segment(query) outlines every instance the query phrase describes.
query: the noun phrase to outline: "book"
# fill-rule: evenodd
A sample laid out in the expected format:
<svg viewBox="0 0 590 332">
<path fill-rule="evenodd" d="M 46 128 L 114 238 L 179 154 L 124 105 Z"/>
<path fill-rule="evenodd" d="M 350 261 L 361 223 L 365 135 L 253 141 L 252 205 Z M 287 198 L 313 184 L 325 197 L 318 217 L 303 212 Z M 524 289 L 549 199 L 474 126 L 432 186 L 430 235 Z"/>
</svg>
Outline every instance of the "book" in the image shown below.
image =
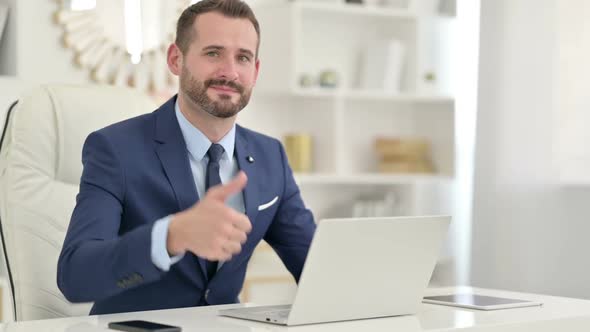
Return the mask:
<svg viewBox="0 0 590 332">
<path fill-rule="evenodd" d="M 435 168 L 431 160 L 431 153 L 430 144 L 426 139 L 420 138 L 390 138 L 380 137 L 375 139 L 374 145 L 378 160 L 378 171 L 382 173 L 435 173 Z"/>
<path fill-rule="evenodd" d="M 401 80 L 404 68 L 405 48 L 404 44 L 400 41 L 395 39 L 377 40 L 370 41 L 364 53 L 360 81 L 360 85 L 362 89 L 378 91 L 394 94 L 400 92 L 401 88 Z"/>
<path fill-rule="evenodd" d="M 377 138 L 374 143 L 375 151 L 383 158 L 401 156 L 415 156 L 419 157 L 428 156 L 430 153 L 430 144 L 426 139 L 416 138 Z"/>
</svg>

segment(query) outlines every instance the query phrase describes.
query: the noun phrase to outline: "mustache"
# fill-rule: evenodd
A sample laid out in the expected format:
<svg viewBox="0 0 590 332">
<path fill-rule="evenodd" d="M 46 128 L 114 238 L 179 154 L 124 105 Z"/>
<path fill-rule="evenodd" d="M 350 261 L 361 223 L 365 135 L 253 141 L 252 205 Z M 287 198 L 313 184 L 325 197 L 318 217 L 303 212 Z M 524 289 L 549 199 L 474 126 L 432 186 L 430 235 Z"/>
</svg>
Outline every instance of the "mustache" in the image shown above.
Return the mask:
<svg viewBox="0 0 590 332">
<path fill-rule="evenodd" d="M 216 86 L 226 86 L 231 88 L 235 90 L 241 94 L 244 90 L 243 86 L 240 85 L 232 81 L 230 81 L 222 79 L 209 79 L 204 82 L 205 87 L 209 87 L 213 85 Z"/>
</svg>

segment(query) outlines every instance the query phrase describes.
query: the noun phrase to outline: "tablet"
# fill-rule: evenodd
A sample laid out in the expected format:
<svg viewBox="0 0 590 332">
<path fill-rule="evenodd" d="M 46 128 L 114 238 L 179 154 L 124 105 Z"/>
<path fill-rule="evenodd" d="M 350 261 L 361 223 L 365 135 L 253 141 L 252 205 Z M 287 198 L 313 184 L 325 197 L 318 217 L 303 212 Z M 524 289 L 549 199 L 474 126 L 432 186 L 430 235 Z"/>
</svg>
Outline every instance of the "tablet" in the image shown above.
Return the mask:
<svg viewBox="0 0 590 332">
<path fill-rule="evenodd" d="M 505 298 L 473 294 L 465 293 L 460 294 L 454 294 L 438 296 L 430 296 L 424 297 L 423 301 L 424 303 L 437 304 L 482 310 L 492 310 L 512 308 L 522 307 L 539 306 L 543 304 L 541 302 L 510 298 Z"/>
</svg>

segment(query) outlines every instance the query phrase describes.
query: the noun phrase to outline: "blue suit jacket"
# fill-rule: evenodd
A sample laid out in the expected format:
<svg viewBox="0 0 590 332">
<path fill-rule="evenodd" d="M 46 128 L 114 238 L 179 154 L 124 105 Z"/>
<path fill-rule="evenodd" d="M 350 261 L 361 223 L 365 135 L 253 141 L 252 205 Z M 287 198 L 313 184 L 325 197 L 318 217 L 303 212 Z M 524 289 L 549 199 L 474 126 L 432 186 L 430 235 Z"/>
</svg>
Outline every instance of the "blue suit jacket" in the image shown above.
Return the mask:
<svg viewBox="0 0 590 332">
<path fill-rule="evenodd" d="M 174 112 L 175 96 L 154 112 L 115 124 L 90 134 L 84 145 L 82 159 L 84 165 L 77 201 L 58 262 L 57 282 L 60 289 L 70 302 L 95 302 L 90 314 L 99 314 L 194 306 L 198 305 L 235 303 L 242 286 L 248 261 L 256 245 L 263 239 L 273 247 L 295 279 L 299 278 L 315 228 L 312 214 L 304 205 L 281 143 L 277 140 L 237 126 L 236 131 L 235 153 L 239 168 L 247 174 L 249 179 L 244 192 L 246 213 L 252 224 L 252 230 L 240 253 L 224 264 L 210 281 L 206 277 L 204 260 L 188 253 L 167 272 L 160 271 L 151 261 L 151 234 L 153 223 L 158 219 L 188 208 L 199 200 L 190 167 L 186 146 Z M 258 212 L 258 206 L 270 201 L 277 195 L 280 200 L 266 209 Z M 254 158 L 253 164 L 247 160 L 249 156 Z"/>
</svg>

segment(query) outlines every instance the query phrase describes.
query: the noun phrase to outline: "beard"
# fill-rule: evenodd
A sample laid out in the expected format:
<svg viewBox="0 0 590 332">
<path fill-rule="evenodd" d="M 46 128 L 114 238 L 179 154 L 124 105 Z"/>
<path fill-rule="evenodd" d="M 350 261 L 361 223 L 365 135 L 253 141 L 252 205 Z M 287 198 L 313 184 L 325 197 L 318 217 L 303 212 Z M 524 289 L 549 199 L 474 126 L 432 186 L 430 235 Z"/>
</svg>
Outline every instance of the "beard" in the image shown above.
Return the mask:
<svg viewBox="0 0 590 332">
<path fill-rule="evenodd" d="M 191 100 L 194 103 L 200 107 L 206 112 L 218 118 L 229 118 L 234 116 L 238 113 L 248 104 L 252 90 L 244 88 L 243 86 L 235 82 L 221 79 L 211 79 L 203 81 L 197 80 L 188 70 L 184 65 L 180 78 L 180 88 Z M 236 103 L 232 102 L 230 95 L 226 94 L 219 95 L 219 100 L 215 101 L 210 98 L 207 93 L 208 88 L 213 85 L 216 86 L 224 86 L 232 88 L 239 93 L 239 98 Z"/>
</svg>

